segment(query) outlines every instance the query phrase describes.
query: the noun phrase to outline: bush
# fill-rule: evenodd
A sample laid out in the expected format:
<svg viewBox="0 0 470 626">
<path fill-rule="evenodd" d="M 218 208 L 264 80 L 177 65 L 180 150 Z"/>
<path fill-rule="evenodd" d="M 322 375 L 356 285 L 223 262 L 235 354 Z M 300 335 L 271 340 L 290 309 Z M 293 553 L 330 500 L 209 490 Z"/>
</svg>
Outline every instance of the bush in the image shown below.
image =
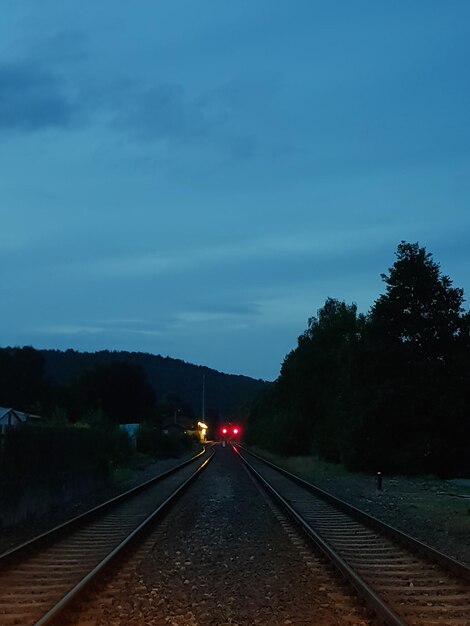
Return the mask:
<svg viewBox="0 0 470 626">
<path fill-rule="evenodd" d="M 7 432 L 1 437 L 0 454 L 0 499 L 8 503 L 26 489 L 31 490 L 46 489 L 60 491 L 71 485 L 101 483 L 109 479 L 114 468 L 124 464 L 131 459 L 132 449 L 128 436 L 117 427 L 103 428 L 93 428 L 86 424 L 78 424 L 74 426 L 60 426 L 24 424 Z"/>
<path fill-rule="evenodd" d="M 137 450 L 140 452 L 156 458 L 176 458 L 191 447 L 192 443 L 191 438 L 182 431 L 171 428 L 166 432 L 158 428 L 146 424 L 142 424 L 137 433 Z"/>
<path fill-rule="evenodd" d="M 100 411 L 89 411 L 83 416 L 82 420 L 73 426 L 77 429 L 91 430 L 102 441 L 103 451 L 107 459 L 111 469 L 129 464 L 133 454 L 133 448 L 129 435 Z"/>
</svg>

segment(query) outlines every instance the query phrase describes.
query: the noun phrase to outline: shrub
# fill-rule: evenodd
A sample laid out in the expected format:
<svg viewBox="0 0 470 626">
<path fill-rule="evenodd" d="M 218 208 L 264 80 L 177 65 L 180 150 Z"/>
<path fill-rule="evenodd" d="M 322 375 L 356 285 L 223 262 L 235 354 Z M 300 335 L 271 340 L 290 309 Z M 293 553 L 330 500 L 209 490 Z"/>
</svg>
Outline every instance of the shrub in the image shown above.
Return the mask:
<svg viewBox="0 0 470 626">
<path fill-rule="evenodd" d="M 71 485 L 79 486 L 83 484 L 93 485 L 101 483 L 109 479 L 114 468 L 124 464 L 130 459 L 132 452 L 131 445 L 126 433 L 120 431 L 118 427 L 102 428 L 93 428 L 86 424 L 78 424 L 74 426 L 62 426 L 25 424 L 8 431 L 1 437 L 0 454 L 0 500 L 10 502 L 26 490 L 44 489 L 59 491 L 66 489 Z"/>
<path fill-rule="evenodd" d="M 147 424 L 142 424 L 137 433 L 137 450 L 143 453 L 156 458 L 176 458 L 191 447 L 192 443 L 190 437 L 183 432 L 172 428 L 165 432 L 165 431 Z"/>
</svg>

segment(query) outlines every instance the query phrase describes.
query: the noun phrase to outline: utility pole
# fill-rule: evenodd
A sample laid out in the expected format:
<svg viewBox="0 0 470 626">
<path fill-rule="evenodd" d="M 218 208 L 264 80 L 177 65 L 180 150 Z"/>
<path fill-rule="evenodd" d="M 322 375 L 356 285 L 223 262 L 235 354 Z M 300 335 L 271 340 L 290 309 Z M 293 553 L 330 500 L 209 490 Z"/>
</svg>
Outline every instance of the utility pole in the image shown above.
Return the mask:
<svg viewBox="0 0 470 626">
<path fill-rule="evenodd" d="M 205 420 L 205 374 L 203 374 L 203 378 L 202 395 L 202 422 L 206 421 Z"/>
</svg>

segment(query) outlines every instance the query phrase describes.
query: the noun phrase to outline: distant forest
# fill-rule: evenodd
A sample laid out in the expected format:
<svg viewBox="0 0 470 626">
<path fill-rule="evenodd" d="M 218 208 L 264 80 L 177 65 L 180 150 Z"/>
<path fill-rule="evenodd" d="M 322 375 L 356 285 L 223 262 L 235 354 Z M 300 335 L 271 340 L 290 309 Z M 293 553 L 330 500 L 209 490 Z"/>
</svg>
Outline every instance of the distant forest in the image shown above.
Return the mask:
<svg viewBox="0 0 470 626">
<path fill-rule="evenodd" d="M 416 243 L 401 242 L 397 249 L 395 262 L 382 277 L 386 292 L 379 296 L 367 314 L 358 314 L 356 305 L 329 298 L 308 323 L 308 327 L 298 339 L 297 347 L 285 357 L 278 380 L 254 401 L 250 410 L 246 432 L 247 441 L 286 455 L 314 454 L 325 460 L 342 463 L 349 469 L 406 473 L 435 473 L 442 476 L 470 476 L 470 314 L 463 309 L 464 295 L 462 289 L 456 288 L 427 251 Z"/>
<path fill-rule="evenodd" d="M 176 412 L 187 417 L 200 417 L 202 409 L 203 376 L 205 380 L 205 412 L 209 419 L 216 422 L 218 418 L 228 418 L 252 400 L 259 391 L 268 387 L 269 383 L 243 376 L 225 374 L 209 368 L 166 357 L 142 353 L 100 351 L 95 353 L 83 353 L 75 351 L 37 350 L 30 347 L 0 349 L 0 406 L 10 407 L 40 415 L 73 422 L 83 419 L 88 413 L 99 411 L 115 423 L 148 421 L 157 423 Z"/>
<path fill-rule="evenodd" d="M 208 423 L 210 438 L 215 433 L 219 420 L 243 416 L 243 408 L 260 390 L 269 387 L 268 383 L 243 376 L 227 375 L 208 368 L 148 354 L 121 352 L 80 353 L 73 351 L 39 351 L 29 347 L 0 349 L 0 407 L 14 409 L 41 417 L 14 426 L 0 429 L 0 526 L 18 523 L 30 516 L 37 516 L 52 507 L 76 500 L 97 487 L 117 481 L 137 463 L 144 463 L 143 459 L 177 457 L 192 448 L 198 438 L 192 433 L 190 424 L 202 416 L 203 377 L 205 382 L 205 402 L 204 421 Z M 133 441 L 119 424 L 139 423 Z M 179 421 L 181 428 L 168 428 L 168 422 Z"/>
</svg>

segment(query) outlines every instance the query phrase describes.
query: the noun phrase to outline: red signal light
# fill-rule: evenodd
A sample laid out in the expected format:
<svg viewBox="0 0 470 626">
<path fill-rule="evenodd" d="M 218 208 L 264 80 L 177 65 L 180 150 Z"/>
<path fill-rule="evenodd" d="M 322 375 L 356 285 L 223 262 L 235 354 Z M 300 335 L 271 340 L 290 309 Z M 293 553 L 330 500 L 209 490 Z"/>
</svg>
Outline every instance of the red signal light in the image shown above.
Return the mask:
<svg viewBox="0 0 470 626">
<path fill-rule="evenodd" d="M 227 429 L 225 428 L 223 428 L 222 431 L 223 434 L 226 434 L 227 433 Z"/>
<path fill-rule="evenodd" d="M 239 433 L 239 432 L 238 428 L 234 428 L 233 430 L 233 434 L 235 434 L 235 435 Z"/>
</svg>

